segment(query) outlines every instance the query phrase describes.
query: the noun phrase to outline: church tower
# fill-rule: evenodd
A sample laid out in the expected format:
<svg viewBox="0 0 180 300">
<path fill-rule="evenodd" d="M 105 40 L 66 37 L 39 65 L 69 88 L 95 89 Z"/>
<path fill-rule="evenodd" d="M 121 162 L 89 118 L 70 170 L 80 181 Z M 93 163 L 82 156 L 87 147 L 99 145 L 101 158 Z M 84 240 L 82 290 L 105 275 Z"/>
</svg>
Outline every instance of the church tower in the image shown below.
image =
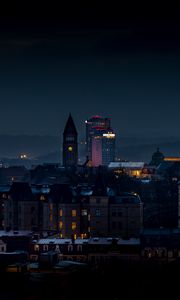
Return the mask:
<svg viewBox="0 0 180 300">
<path fill-rule="evenodd" d="M 71 114 L 70 114 L 65 126 L 65 128 L 63 134 L 63 165 L 64 167 L 68 167 L 77 166 L 78 160 L 78 141 L 77 143 L 78 134 L 72 117 Z"/>
</svg>

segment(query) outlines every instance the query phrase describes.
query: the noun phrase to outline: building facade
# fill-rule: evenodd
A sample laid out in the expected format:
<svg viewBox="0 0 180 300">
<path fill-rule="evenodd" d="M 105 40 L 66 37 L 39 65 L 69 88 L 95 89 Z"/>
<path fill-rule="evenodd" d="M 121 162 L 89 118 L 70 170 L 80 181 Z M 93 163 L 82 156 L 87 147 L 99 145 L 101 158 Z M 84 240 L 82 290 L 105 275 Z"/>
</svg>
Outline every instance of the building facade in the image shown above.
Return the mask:
<svg viewBox="0 0 180 300">
<path fill-rule="evenodd" d="M 102 166 L 100 165 L 108 166 L 109 163 L 114 161 L 115 159 L 115 140 L 116 136 L 113 130 L 110 128 L 107 130 L 94 128 L 94 134 L 92 137 L 92 165 L 95 167 Z"/>
<path fill-rule="evenodd" d="M 36 230 L 39 228 L 38 207 L 39 203 L 34 198 L 30 187 L 29 184 L 25 183 L 19 183 L 17 182 L 12 185 L 9 192 L 8 196 L 4 201 L 4 218 L 3 222 L 4 224 L 4 228 L 7 230 Z"/>
<path fill-rule="evenodd" d="M 4 211 L 1 216 L 2 221 L 1 226 L 3 230 L 27 230 L 35 232 L 48 232 L 56 235 L 61 238 L 84 237 L 82 238 L 101 236 L 133 237 L 137 237 L 142 228 L 142 204 L 138 195 L 130 194 L 117 195 L 113 197 L 108 195 L 106 188 L 102 183 L 95 184 L 87 193 L 81 192 L 77 192 L 76 188 L 66 184 L 54 184 L 48 188 L 34 189 L 36 188 L 23 183 L 13 183 L 5 198 L 2 198 Z"/>
<path fill-rule="evenodd" d="M 95 136 L 97 136 L 96 131 L 97 129 L 102 130 L 106 130 L 111 127 L 110 120 L 109 118 L 104 118 L 100 116 L 96 115 L 97 116 L 92 116 L 92 117 L 85 121 L 86 127 L 86 151 L 88 156 L 91 161 L 92 159 L 92 138 Z"/>
</svg>

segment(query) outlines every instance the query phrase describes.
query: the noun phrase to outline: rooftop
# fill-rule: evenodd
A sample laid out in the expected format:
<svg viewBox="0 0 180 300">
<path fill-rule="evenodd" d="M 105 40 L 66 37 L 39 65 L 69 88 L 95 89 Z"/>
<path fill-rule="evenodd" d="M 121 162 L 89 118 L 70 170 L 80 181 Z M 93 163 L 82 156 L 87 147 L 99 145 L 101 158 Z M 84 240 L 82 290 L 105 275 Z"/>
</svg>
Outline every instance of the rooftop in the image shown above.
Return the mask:
<svg viewBox="0 0 180 300">
<path fill-rule="evenodd" d="M 108 168 L 143 168 L 145 164 L 144 162 L 110 162 L 108 166 Z"/>
<path fill-rule="evenodd" d="M 95 238 L 85 239 L 81 239 L 79 238 L 74 241 L 74 243 L 78 245 L 81 244 L 88 244 L 92 245 L 97 244 L 102 245 L 100 244 L 106 245 L 110 245 L 114 239 L 114 238 L 111 237 L 93 237 Z M 72 240 L 70 239 L 52 238 L 46 238 L 48 239 L 43 239 L 37 240 L 39 241 L 34 240 L 34 243 L 41 245 L 45 245 L 43 244 L 49 245 L 53 244 L 55 245 L 59 245 L 72 244 Z M 116 239 L 118 245 L 139 245 L 140 243 L 140 239 L 133 238 L 127 239 L 115 238 Z"/>
<path fill-rule="evenodd" d="M 10 231 L 0 230 L 0 237 L 9 236 L 30 236 L 32 235 L 32 231 L 24 231 L 26 230 L 22 231 L 24 230 L 19 231 L 15 231 L 11 230 Z"/>
</svg>

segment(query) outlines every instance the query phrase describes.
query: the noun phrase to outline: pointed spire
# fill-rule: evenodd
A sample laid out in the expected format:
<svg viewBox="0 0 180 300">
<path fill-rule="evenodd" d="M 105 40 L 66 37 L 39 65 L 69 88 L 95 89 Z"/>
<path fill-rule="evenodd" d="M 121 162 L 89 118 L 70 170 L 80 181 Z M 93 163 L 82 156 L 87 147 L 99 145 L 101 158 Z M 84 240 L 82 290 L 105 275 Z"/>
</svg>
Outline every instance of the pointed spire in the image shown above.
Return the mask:
<svg viewBox="0 0 180 300">
<path fill-rule="evenodd" d="M 77 136 L 77 131 L 72 117 L 71 114 L 72 113 L 70 113 L 67 121 L 65 127 L 63 135 L 64 133 L 64 135 L 69 134 L 76 134 Z"/>
</svg>

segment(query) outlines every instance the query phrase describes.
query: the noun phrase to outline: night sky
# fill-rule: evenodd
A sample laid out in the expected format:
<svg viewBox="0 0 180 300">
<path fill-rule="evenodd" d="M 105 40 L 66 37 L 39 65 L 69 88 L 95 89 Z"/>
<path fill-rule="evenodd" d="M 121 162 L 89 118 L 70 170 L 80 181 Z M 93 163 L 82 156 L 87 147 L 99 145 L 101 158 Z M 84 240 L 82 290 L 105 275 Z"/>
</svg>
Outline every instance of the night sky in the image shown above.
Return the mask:
<svg viewBox="0 0 180 300">
<path fill-rule="evenodd" d="M 117 13 L 104 15 L 87 13 L 79 14 L 62 10 L 56 13 L 27 15 L 5 15 L 0 18 L 0 103 L 1 107 L 0 134 L 44 134 L 57 135 L 61 134 L 70 111 L 81 135 L 85 132 L 84 121 L 92 115 L 97 114 L 112 118 L 112 125 L 117 133 L 124 136 L 130 134 L 179 136 L 180 86 L 180 23 L 179 18 L 172 15 L 153 16 Z"/>
</svg>

